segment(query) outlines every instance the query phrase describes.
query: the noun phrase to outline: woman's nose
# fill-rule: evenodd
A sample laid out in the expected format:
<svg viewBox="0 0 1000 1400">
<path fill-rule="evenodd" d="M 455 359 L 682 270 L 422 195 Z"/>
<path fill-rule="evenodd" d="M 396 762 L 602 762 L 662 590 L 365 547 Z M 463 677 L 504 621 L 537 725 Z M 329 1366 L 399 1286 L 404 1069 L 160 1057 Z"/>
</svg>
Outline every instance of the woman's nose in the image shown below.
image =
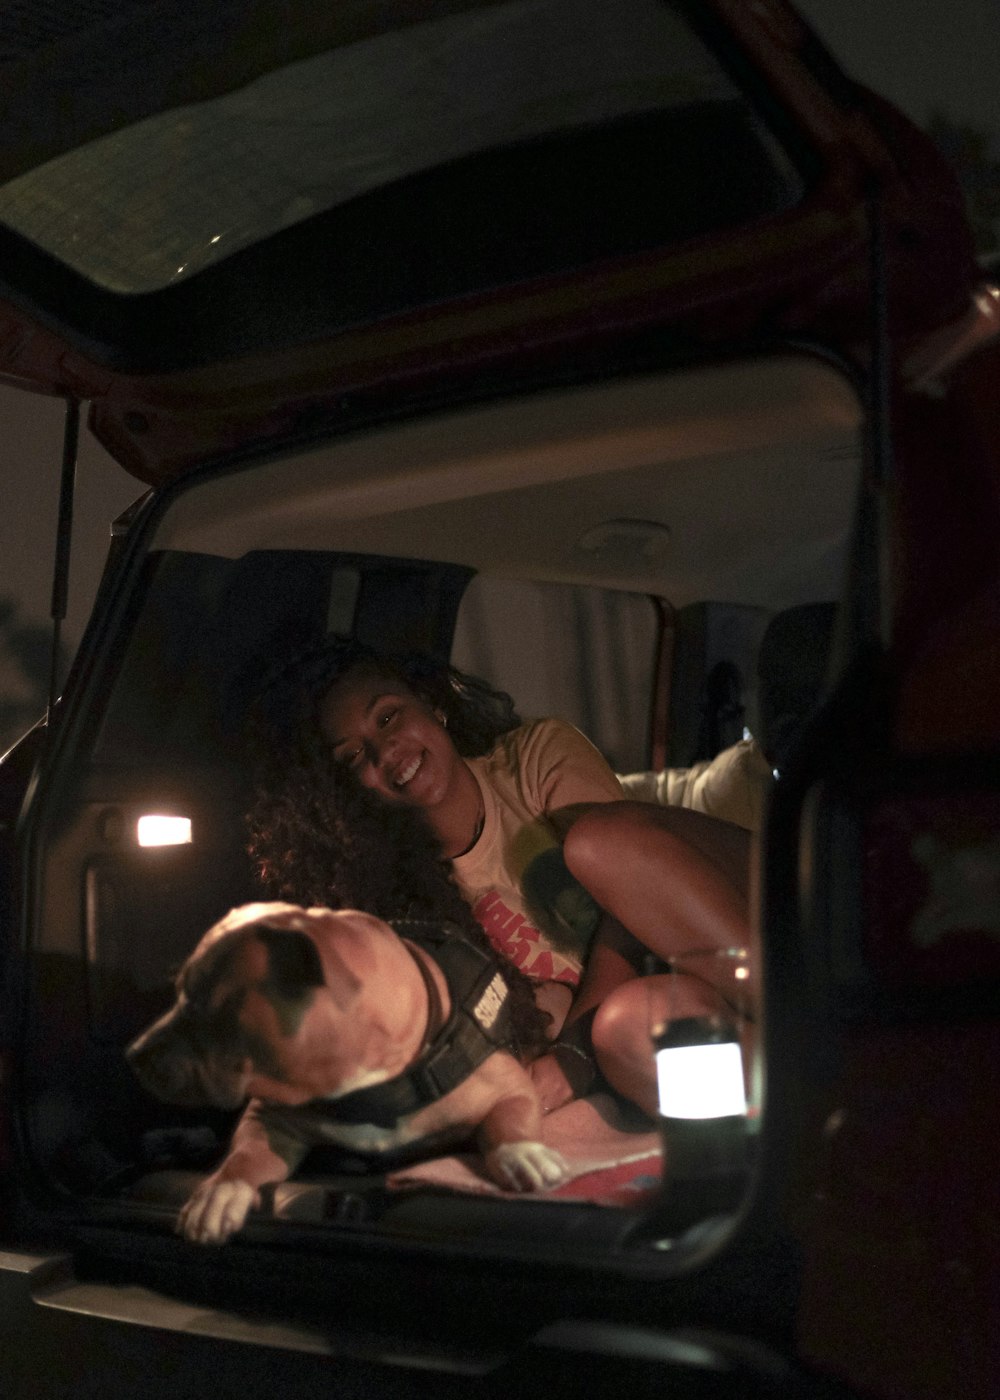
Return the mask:
<svg viewBox="0 0 1000 1400">
<path fill-rule="evenodd" d="M 394 759 L 397 742 L 394 736 L 384 733 L 379 733 L 366 740 L 366 751 L 372 766 L 381 769 L 386 768 Z"/>
</svg>

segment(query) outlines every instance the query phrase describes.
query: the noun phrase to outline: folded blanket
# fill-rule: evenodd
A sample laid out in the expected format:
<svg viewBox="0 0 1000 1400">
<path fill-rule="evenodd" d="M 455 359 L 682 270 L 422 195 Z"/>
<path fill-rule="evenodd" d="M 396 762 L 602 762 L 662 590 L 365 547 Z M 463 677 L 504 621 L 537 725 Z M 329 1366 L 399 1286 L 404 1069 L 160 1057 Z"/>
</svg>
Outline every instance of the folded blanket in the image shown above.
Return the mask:
<svg viewBox="0 0 1000 1400">
<path fill-rule="evenodd" d="M 657 1195 L 661 1172 L 660 1134 L 634 1110 L 630 1110 L 609 1094 L 601 1092 L 570 1103 L 546 1117 L 543 1127 L 543 1142 L 561 1153 L 570 1167 L 568 1177 L 557 1186 L 538 1193 L 527 1193 L 549 1200 L 637 1206 Z M 481 1158 L 473 1153 L 442 1157 L 401 1168 L 387 1175 L 386 1184 L 393 1190 L 433 1187 L 460 1192 L 524 1198 L 525 1193 L 505 1191 L 485 1175 Z"/>
</svg>

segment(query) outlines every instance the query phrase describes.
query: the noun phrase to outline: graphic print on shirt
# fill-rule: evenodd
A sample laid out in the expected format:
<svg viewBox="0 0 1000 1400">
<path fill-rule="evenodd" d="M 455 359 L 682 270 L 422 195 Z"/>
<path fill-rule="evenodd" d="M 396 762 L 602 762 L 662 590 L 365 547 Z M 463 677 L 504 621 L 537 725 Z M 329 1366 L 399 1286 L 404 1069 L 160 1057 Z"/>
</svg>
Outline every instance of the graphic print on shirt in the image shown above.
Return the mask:
<svg viewBox="0 0 1000 1400">
<path fill-rule="evenodd" d="M 564 860 L 562 842 L 576 811 L 596 802 L 621 799 L 621 787 L 607 763 L 582 734 L 561 720 L 551 719 L 532 721 L 504 735 L 490 753 L 468 761 L 481 786 L 486 816 L 481 838 L 466 855 L 454 859 L 453 868 L 457 884 L 496 950 L 534 980 L 557 980 L 576 985 L 602 914 L 595 902 L 570 873 Z"/>
<path fill-rule="evenodd" d="M 537 853 L 521 873 L 521 887 L 529 914 L 510 907 L 497 890 L 491 890 L 475 902 L 473 912 L 495 948 L 530 977 L 537 980 L 561 980 L 576 985 L 600 916 L 598 906 L 567 870 L 560 845 L 553 843 Z"/>
</svg>

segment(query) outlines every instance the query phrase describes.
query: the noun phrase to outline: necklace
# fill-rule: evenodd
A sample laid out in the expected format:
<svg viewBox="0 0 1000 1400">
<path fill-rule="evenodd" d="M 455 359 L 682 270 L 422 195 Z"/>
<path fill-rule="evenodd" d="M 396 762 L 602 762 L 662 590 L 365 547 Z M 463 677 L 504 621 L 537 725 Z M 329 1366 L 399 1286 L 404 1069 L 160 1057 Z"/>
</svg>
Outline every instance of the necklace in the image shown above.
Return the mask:
<svg viewBox="0 0 1000 1400">
<path fill-rule="evenodd" d="M 458 859 L 471 851 L 478 841 L 482 833 L 485 823 L 485 807 L 481 795 L 479 808 L 471 839 L 467 845 L 446 859 L 453 860 Z"/>
</svg>

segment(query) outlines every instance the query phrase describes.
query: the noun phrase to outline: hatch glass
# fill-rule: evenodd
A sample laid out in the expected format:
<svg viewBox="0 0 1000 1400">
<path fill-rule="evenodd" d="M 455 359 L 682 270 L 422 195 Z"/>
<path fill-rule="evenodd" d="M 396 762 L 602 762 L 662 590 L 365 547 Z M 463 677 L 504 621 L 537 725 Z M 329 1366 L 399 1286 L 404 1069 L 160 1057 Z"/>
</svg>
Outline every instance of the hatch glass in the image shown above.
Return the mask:
<svg viewBox="0 0 1000 1400">
<path fill-rule="evenodd" d="M 160 113 L 65 153 L 0 188 L 0 221 L 102 288 L 125 294 L 152 292 L 187 278 L 281 231 L 389 190 L 402 198 L 368 207 L 365 223 L 414 219 L 416 247 L 424 221 L 440 230 L 439 256 L 452 259 L 444 204 L 457 200 L 487 205 L 472 237 L 488 239 L 514 209 L 524 229 L 518 256 L 528 274 L 740 224 L 794 203 L 802 191 L 792 165 L 718 64 L 671 6 L 652 0 L 520 0 L 463 9 L 295 61 L 222 96 Z M 346 241 L 360 237 L 348 211 Z"/>
</svg>

